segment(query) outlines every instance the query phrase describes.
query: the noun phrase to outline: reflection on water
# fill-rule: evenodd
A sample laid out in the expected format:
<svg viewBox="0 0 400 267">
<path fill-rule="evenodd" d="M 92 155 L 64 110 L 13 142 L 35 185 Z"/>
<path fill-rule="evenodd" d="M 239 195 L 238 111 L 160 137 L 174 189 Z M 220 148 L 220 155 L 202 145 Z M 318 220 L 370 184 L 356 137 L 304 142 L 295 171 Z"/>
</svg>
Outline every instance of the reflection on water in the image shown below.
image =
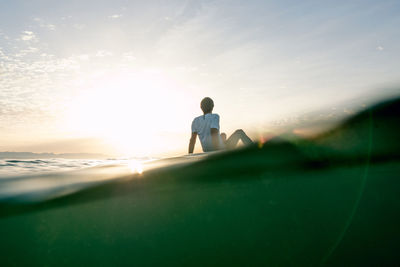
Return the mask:
<svg viewBox="0 0 400 267">
<path fill-rule="evenodd" d="M 135 173 L 142 174 L 143 172 L 143 165 L 140 161 L 134 160 L 130 160 L 128 164 L 129 167 L 132 173 L 135 174 Z"/>
</svg>

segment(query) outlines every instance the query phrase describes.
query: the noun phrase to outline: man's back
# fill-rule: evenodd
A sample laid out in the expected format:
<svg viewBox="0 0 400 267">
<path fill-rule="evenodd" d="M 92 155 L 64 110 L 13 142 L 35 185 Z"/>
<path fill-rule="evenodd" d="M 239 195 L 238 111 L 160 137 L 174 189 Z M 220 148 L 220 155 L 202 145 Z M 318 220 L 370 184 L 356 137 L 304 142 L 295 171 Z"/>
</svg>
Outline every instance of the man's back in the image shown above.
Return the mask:
<svg viewBox="0 0 400 267">
<path fill-rule="evenodd" d="M 204 152 L 216 150 L 213 146 L 211 131 L 212 128 L 218 130 L 218 137 L 220 145 L 220 149 L 224 147 L 222 140 L 219 134 L 219 115 L 217 114 L 207 113 L 207 114 L 199 116 L 194 119 L 192 123 L 192 133 L 197 133 L 199 136 L 200 141 Z"/>
</svg>

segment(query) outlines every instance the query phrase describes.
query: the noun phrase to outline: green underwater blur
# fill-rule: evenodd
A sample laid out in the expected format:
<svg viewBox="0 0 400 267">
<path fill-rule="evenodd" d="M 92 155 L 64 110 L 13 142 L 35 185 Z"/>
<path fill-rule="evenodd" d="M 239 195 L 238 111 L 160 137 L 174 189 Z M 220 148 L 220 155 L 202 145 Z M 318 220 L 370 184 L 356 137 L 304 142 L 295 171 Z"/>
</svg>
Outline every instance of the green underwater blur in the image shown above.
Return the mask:
<svg viewBox="0 0 400 267">
<path fill-rule="evenodd" d="M 196 265 L 200 266 L 245 265 L 265 266 L 312 265 L 400 265 L 400 259 L 400 144 L 399 140 L 400 120 L 400 99 L 393 99 L 368 108 L 343 122 L 335 128 L 310 140 L 290 135 L 282 135 L 265 143 L 232 151 L 213 154 L 197 161 L 168 165 L 146 171 L 142 174 L 129 174 L 60 196 L 35 202 L 0 200 L 1 265 L 125 265 L 144 266 L 167 265 L 177 266 Z"/>
</svg>

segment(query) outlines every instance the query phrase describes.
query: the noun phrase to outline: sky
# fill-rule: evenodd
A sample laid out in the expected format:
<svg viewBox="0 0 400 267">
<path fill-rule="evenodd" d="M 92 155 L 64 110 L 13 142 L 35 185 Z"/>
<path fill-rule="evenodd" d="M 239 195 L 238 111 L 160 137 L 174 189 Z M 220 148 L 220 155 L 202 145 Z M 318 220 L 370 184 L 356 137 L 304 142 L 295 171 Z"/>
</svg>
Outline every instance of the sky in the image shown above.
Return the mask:
<svg viewBox="0 0 400 267">
<path fill-rule="evenodd" d="M 400 44 L 400 1 L 362 1 L 341 0 L 329 1 L 217 1 L 207 0 L 129 1 L 125 0 L 103 1 L 0 0 L 0 151 L 22 151 L 67 153 L 86 152 L 141 156 L 167 153 L 177 155 L 186 153 L 193 118 L 202 114 L 198 104 L 205 95 L 213 98 L 215 103 L 214 113 L 221 115 L 221 130 L 229 134 L 241 127 L 256 140 L 278 125 L 299 121 L 326 120 L 351 114 L 350 108 L 356 109 L 393 94 L 400 94 Z"/>
</svg>

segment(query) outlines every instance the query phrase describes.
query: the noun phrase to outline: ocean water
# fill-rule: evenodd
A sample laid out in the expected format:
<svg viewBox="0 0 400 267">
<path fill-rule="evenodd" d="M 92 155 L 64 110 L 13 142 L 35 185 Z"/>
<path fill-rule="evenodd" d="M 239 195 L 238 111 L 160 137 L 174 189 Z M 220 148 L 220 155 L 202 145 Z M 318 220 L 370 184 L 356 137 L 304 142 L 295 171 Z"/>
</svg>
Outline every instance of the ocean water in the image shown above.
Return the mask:
<svg viewBox="0 0 400 267">
<path fill-rule="evenodd" d="M 143 168 L 150 169 L 161 166 L 169 165 L 171 162 L 175 163 L 179 162 L 184 158 L 180 157 L 176 157 L 165 159 L 157 157 L 136 157 L 132 158 L 102 159 L 67 159 L 63 158 L 39 159 L 0 159 L 0 179 L 23 177 L 38 176 L 59 173 L 66 173 L 98 167 L 115 167 L 128 168 L 131 173 L 143 172 Z M 196 155 L 188 155 L 184 157 L 186 162 L 191 160 L 189 159 L 196 159 L 201 158 L 201 153 Z"/>
<path fill-rule="evenodd" d="M 55 158 L 51 159 L 0 159 L 0 201 L 22 202 L 29 203 L 41 201 L 66 195 L 88 188 L 117 179 L 118 177 L 138 173 L 142 173 L 144 164 L 148 164 L 155 160 L 149 158 L 131 159 L 74 159 Z"/>
<path fill-rule="evenodd" d="M 53 159 L 0 159 L 0 178 L 8 178 L 18 176 L 26 175 L 30 175 L 45 174 L 51 172 L 62 172 L 81 169 L 91 167 L 104 165 L 108 164 L 123 163 L 123 160 L 109 160 L 87 159 L 71 159 L 55 158 Z"/>
<path fill-rule="evenodd" d="M 68 195 L 100 185 L 110 183 L 119 180 L 123 180 L 127 177 L 142 176 L 144 171 L 148 172 L 154 170 L 165 168 L 175 167 L 195 161 L 200 160 L 204 155 L 198 154 L 196 155 L 168 158 L 163 159 L 146 157 L 117 159 L 65 159 L 61 158 L 47 159 L 2 159 L 0 162 L 0 202 L 17 203 L 35 203 Z"/>
<path fill-rule="evenodd" d="M 309 141 L 289 135 L 277 137 L 262 145 L 255 145 L 242 149 L 212 154 L 188 156 L 143 162 L 137 161 L 99 161 L 90 166 L 81 161 L 68 165 L 66 171 L 48 171 L 49 166 L 35 173 L 0 179 L 0 250 L 4 256 L 1 261 L 2 266 L 116 265 L 151 266 L 398 266 L 400 262 L 400 193 L 400 143 L 397 136 L 400 131 L 400 98 L 369 108 L 344 122 L 336 128 Z M 7 161 L 15 168 L 44 164 L 45 163 Z M 60 160 L 58 166 L 71 162 Z"/>
</svg>

